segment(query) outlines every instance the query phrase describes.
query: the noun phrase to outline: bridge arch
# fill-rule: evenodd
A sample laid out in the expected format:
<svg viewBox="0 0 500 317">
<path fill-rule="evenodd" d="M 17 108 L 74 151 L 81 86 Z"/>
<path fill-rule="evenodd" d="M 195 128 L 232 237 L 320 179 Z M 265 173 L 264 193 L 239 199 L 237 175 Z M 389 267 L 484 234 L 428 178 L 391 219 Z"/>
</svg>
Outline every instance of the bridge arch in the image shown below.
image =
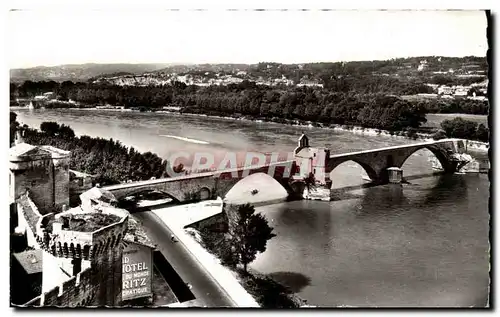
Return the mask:
<svg viewBox="0 0 500 317">
<path fill-rule="evenodd" d="M 152 193 L 156 192 L 164 195 L 171 199 L 175 202 L 179 202 L 181 200 L 172 194 L 163 190 L 159 189 L 145 188 L 138 188 L 129 192 L 125 195 L 119 198 L 119 200 L 123 200 L 128 197 L 133 196 L 135 196 L 139 194 Z"/>
<path fill-rule="evenodd" d="M 427 150 L 431 152 L 437 159 L 443 168 L 443 169 L 447 169 L 450 161 L 450 154 L 446 153 L 446 149 L 438 147 L 431 145 L 423 145 L 418 147 L 412 148 L 404 155 L 399 157 L 395 163 L 395 166 L 402 168 L 406 161 L 413 155 L 418 152 L 423 150 Z"/>
<path fill-rule="evenodd" d="M 202 187 L 199 192 L 200 200 L 207 200 L 211 198 L 212 198 L 212 194 L 209 188 L 205 187 Z"/>
<path fill-rule="evenodd" d="M 225 201 L 232 203 L 255 203 L 279 200 L 285 200 L 288 196 L 288 192 L 280 182 L 266 173 L 258 172 L 249 175 L 231 183 L 225 189 L 225 193 L 221 193 Z"/>
<path fill-rule="evenodd" d="M 366 163 L 360 160 L 358 160 L 354 158 L 345 158 L 347 159 L 336 162 L 332 165 L 331 165 L 327 171 L 330 175 L 337 167 L 345 163 L 352 162 L 362 167 L 362 168 L 368 176 L 372 181 L 378 180 L 379 176 L 377 172 L 373 167 Z"/>
</svg>

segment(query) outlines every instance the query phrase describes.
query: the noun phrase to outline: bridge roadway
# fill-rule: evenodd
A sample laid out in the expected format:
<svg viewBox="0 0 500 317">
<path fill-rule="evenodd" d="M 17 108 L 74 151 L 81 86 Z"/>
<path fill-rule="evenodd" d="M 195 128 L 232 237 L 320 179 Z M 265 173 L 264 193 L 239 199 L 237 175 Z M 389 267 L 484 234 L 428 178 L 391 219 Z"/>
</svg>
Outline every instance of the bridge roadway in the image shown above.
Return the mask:
<svg viewBox="0 0 500 317">
<path fill-rule="evenodd" d="M 443 139 L 441 140 L 424 142 L 393 146 L 381 148 L 351 152 L 336 154 L 330 155 L 331 160 L 332 159 L 345 157 L 373 153 L 381 153 L 387 151 L 391 151 L 400 149 L 413 148 L 417 148 L 430 145 L 436 145 L 441 143 L 445 144 L 451 141 L 458 141 L 461 139 Z"/>
<path fill-rule="evenodd" d="M 172 177 L 167 178 L 163 178 L 152 180 L 147 180 L 106 186 L 102 188 L 111 192 L 118 189 L 122 189 L 138 187 L 145 185 L 152 185 L 178 181 L 182 180 L 195 179 L 206 177 L 220 176 L 220 174 L 226 174 L 248 170 L 248 171 L 253 170 L 269 167 L 276 166 L 284 166 L 287 164 L 293 164 L 294 160 L 288 160 L 286 161 L 281 161 L 274 163 L 270 164 L 256 165 L 252 165 L 222 170 L 216 170 L 208 172 L 199 173 Z"/>
<path fill-rule="evenodd" d="M 142 226 L 150 238 L 157 244 L 157 248 L 163 255 L 171 265 L 184 282 L 188 283 L 192 286 L 191 291 L 203 306 L 212 307 L 237 307 L 236 303 L 233 302 L 231 298 L 199 261 L 198 262 L 195 258 L 182 242 L 173 242 L 169 239 L 173 233 L 169 227 L 151 211 L 146 211 L 137 213 L 133 216 L 142 222 Z"/>
</svg>

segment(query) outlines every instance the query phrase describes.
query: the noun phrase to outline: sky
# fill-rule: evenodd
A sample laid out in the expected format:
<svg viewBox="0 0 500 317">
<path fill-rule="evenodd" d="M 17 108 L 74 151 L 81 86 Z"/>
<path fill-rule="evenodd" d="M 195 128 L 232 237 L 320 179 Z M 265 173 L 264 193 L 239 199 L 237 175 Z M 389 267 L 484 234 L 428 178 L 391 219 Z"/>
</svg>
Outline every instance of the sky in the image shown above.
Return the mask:
<svg viewBox="0 0 500 317">
<path fill-rule="evenodd" d="M 126 10 L 76 10 L 39 9 L 28 11 L 9 11 L 7 22 L 7 55 L 9 68 L 21 68 L 67 64 L 96 63 L 247 63 L 270 62 L 293 63 L 365 60 L 380 60 L 401 57 L 439 55 L 444 56 L 486 56 L 487 44 L 486 31 L 487 21 L 483 11 L 229 11 L 219 10 L 197 11 Z"/>
</svg>

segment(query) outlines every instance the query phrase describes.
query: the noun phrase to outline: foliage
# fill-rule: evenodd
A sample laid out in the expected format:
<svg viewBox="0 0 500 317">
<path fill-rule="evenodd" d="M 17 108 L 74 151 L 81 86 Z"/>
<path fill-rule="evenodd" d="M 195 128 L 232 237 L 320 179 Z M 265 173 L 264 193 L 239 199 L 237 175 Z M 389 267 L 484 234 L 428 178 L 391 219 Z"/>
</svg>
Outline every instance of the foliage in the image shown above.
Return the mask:
<svg viewBox="0 0 500 317">
<path fill-rule="evenodd" d="M 57 94 L 86 105 L 103 105 L 107 104 L 140 110 L 158 110 L 165 106 L 173 106 L 180 107 L 182 113 L 190 113 L 225 116 L 246 116 L 253 119 L 311 121 L 329 124 L 362 125 L 367 127 L 392 130 L 407 126 L 418 128 L 425 120 L 425 108 L 396 97 L 387 96 L 390 90 L 378 89 L 376 85 L 369 89 L 356 88 L 344 90 L 303 87 L 270 87 L 246 81 L 239 84 L 231 84 L 227 86 L 217 86 L 199 87 L 176 84 L 161 86 L 132 87 L 82 83 L 61 85 L 57 90 Z"/>
<path fill-rule="evenodd" d="M 439 98 L 441 99 L 433 99 L 422 101 L 415 102 L 425 108 L 427 113 L 457 113 L 485 115 L 489 113 L 489 102 L 486 100 L 475 100 L 460 98 L 445 99 Z"/>
<path fill-rule="evenodd" d="M 200 235 L 202 239 L 204 247 L 214 253 L 220 259 L 222 264 L 235 269 L 238 263 L 238 256 L 231 250 L 231 244 L 228 238 L 224 233 L 219 231 L 214 228 L 209 228 L 205 227 L 200 230 Z"/>
<path fill-rule="evenodd" d="M 435 140 L 439 140 L 447 138 L 447 136 L 445 132 L 446 131 L 441 130 L 437 131 L 437 132 L 433 134 L 432 138 Z"/>
<path fill-rule="evenodd" d="M 25 142 L 34 145 L 51 145 L 58 148 L 71 151 L 71 157 L 70 168 L 90 174 L 96 175 L 96 182 L 103 186 L 110 184 L 116 184 L 130 180 L 134 181 L 147 180 L 154 178 L 168 177 L 166 168 L 167 162 L 151 152 L 140 153 L 132 147 L 128 148 L 119 142 L 112 139 L 94 138 L 87 136 L 75 137 L 73 131 L 70 127 L 53 123 L 43 122 L 41 125 L 45 131 L 40 131 L 26 127 L 24 135 Z"/>
<path fill-rule="evenodd" d="M 244 271 L 247 272 L 247 265 L 255 259 L 258 252 L 264 252 L 266 249 L 267 241 L 276 235 L 272 233 L 273 228 L 269 226 L 266 217 L 259 213 L 255 213 L 255 208 L 248 204 L 242 205 L 225 205 L 229 221 L 229 240 L 231 247 L 237 256 L 239 263 L 243 264 Z"/>
<path fill-rule="evenodd" d="M 298 64 L 260 63 L 253 65 L 220 65 L 173 66 L 151 74 L 160 78 L 166 74 L 187 75 L 205 80 L 228 74 L 244 80 L 238 84 L 203 86 L 188 85 L 174 80 L 167 85 L 127 86 L 113 85 L 106 82 L 62 82 L 46 81 L 34 82 L 28 80 L 21 84 L 10 83 L 11 98 L 29 98 L 48 91 L 54 92 L 59 101 L 74 100 L 77 104 L 54 101 L 43 106 L 48 107 L 75 107 L 105 105 L 121 106 L 142 111 L 155 111 L 167 106 L 181 107 L 181 112 L 212 115 L 245 117 L 280 122 L 290 120 L 329 124 L 355 125 L 392 131 L 418 127 L 425 122 L 423 113 L 454 113 L 487 114 L 489 106 L 488 102 L 463 98 L 447 99 L 440 98 L 426 101 L 409 102 L 393 96 L 411 95 L 434 92 L 429 83 L 452 85 L 468 85 L 486 80 L 486 76 L 470 77 L 460 77 L 471 70 L 487 72 L 488 66 L 486 58 L 476 57 L 450 58 L 446 57 L 429 56 L 425 57 L 400 58 L 382 61 L 366 61 Z M 311 82 L 324 87 L 299 87 L 280 84 L 273 86 L 257 85 L 256 80 L 275 80 L 284 77 L 296 83 Z M 428 68 L 424 71 L 416 70 L 422 60 L 426 60 Z M 436 74 L 433 72 L 446 72 L 453 68 L 453 74 Z"/>
<path fill-rule="evenodd" d="M 294 295 L 291 290 L 270 278 L 252 271 L 248 272 L 242 269 L 236 269 L 239 262 L 239 258 L 236 253 L 232 251 L 230 236 L 222 231 L 218 230 L 212 225 L 202 225 L 199 231 L 201 238 L 204 247 L 220 259 L 222 264 L 229 267 L 237 272 L 242 286 L 254 297 L 261 307 L 266 308 L 297 308 L 301 306 L 302 301 Z"/>
<path fill-rule="evenodd" d="M 299 308 L 303 303 L 303 301 L 295 296 L 291 290 L 275 281 L 271 278 L 258 273 L 249 274 L 245 272 L 240 272 L 239 276 L 242 281 L 243 286 L 250 294 L 254 296 L 259 304 L 263 308 Z"/>
<path fill-rule="evenodd" d="M 484 124 L 480 123 L 482 124 L 479 124 L 477 129 L 476 132 L 476 139 L 483 142 L 489 142 L 489 129 L 484 126 Z"/>
<path fill-rule="evenodd" d="M 445 120 L 441 123 L 441 127 L 444 131 L 448 137 L 474 140 L 478 140 L 484 142 L 488 142 L 489 136 L 489 130 L 483 124 L 479 124 L 479 126 L 477 122 L 466 120 L 460 117 L 458 117 L 451 120 Z"/>
<path fill-rule="evenodd" d="M 15 135 L 17 130 L 19 126 L 19 124 L 16 119 L 17 119 L 17 114 L 14 112 L 10 112 L 10 146 L 11 144 L 11 147 L 15 140 Z"/>
</svg>

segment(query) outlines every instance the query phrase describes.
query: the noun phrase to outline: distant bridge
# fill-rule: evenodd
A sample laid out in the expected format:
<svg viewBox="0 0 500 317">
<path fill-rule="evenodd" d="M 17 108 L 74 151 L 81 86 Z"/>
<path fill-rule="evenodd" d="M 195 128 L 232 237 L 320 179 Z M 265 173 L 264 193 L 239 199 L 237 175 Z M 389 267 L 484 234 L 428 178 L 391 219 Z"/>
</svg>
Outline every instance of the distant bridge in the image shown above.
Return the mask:
<svg viewBox="0 0 500 317">
<path fill-rule="evenodd" d="M 458 163 L 455 154 L 463 152 L 464 146 L 463 141 L 458 139 L 450 139 L 389 147 L 348 153 L 330 155 L 330 149 L 309 147 L 308 138 L 303 134 L 295 151 L 295 159 L 263 165 L 242 167 L 217 171 L 167 178 L 107 186 L 102 188 L 112 193 L 118 199 L 149 190 L 154 190 L 166 193 L 178 202 L 187 202 L 211 199 L 218 197 L 224 198 L 231 188 L 238 182 L 249 175 L 257 173 L 265 173 L 277 180 L 288 192 L 290 196 L 301 197 L 307 181 L 312 175 L 315 183 L 327 189 L 331 189 L 331 181 L 328 175 L 339 165 L 348 161 L 353 161 L 359 164 L 366 172 L 374 184 L 384 184 L 389 181 L 387 169 L 391 167 L 401 168 L 406 160 L 415 152 L 422 149 L 427 149 L 433 153 L 441 164 L 445 173 L 455 173 Z"/>
</svg>

